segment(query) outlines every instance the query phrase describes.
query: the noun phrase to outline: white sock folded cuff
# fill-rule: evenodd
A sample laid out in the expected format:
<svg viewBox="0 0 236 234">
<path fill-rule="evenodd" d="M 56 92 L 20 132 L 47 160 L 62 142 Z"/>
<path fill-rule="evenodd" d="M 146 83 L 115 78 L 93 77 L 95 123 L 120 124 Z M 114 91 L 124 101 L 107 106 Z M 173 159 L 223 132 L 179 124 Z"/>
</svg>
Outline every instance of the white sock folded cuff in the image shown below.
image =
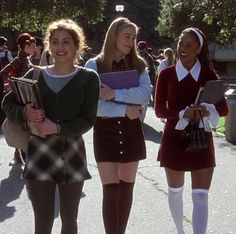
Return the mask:
<svg viewBox="0 0 236 234">
<path fill-rule="evenodd" d="M 182 192 L 183 191 L 183 187 L 179 187 L 175 188 L 171 187 L 168 187 L 168 190 L 171 192 L 176 192 L 174 193 Z"/>
<path fill-rule="evenodd" d="M 195 194 L 199 193 L 197 194 L 201 193 L 204 194 L 208 194 L 208 190 L 204 189 L 192 189 L 192 193 Z"/>
</svg>

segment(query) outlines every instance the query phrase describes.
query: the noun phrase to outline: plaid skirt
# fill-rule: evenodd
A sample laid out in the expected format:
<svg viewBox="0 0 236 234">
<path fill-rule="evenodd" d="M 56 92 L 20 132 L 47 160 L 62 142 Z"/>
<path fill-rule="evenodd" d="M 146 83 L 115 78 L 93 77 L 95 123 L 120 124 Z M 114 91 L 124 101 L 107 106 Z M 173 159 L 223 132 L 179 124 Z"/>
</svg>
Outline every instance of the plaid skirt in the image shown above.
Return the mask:
<svg viewBox="0 0 236 234">
<path fill-rule="evenodd" d="M 137 119 L 131 120 L 127 117 L 111 118 L 102 118 L 98 117 L 94 126 L 94 132 L 93 137 L 95 158 L 97 162 L 117 162 L 124 163 L 141 160 L 146 158 L 146 149 L 141 120 Z"/>
<path fill-rule="evenodd" d="M 27 152 L 26 164 L 25 168 L 23 172 L 23 178 L 28 179 L 33 179 L 43 181 L 49 181 L 61 184 L 80 182 L 91 178 L 87 168 L 86 155 L 84 141 L 82 137 L 77 137 L 69 138 L 56 135 L 53 135 L 46 138 L 43 138 L 35 136 L 31 136 L 28 147 Z"/>
</svg>

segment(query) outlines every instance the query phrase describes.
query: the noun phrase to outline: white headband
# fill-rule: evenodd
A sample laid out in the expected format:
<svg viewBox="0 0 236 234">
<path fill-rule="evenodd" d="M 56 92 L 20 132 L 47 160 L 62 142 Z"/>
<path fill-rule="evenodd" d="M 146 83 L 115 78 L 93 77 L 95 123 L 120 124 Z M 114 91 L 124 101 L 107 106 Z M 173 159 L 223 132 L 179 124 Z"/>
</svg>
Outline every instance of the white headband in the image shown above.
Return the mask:
<svg viewBox="0 0 236 234">
<path fill-rule="evenodd" d="M 196 34 L 198 38 L 200 43 L 200 47 L 202 48 L 203 44 L 203 37 L 202 36 L 196 29 L 192 28 L 188 28 L 183 31 L 186 32 L 192 31 Z"/>
</svg>

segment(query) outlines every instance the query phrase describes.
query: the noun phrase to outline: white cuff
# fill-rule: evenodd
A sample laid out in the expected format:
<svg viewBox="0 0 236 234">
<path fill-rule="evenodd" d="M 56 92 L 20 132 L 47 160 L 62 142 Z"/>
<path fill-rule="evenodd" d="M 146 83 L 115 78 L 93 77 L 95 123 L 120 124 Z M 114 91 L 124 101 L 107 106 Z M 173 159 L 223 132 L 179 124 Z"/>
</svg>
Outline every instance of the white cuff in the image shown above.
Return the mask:
<svg viewBox="0 0 236 234">
<path fill-rule="evenodd" d="M 205 131 L 210 132 L 211 130 L 209 122 L 211 122 L 211 123 L 215 128 L 217 125 L 220 117 L 215 107 L 215 105 L 203 102 L 203 103 L 199 104 L 201 105 L 206 107 L 206 108 L 210 113 L 211 114 L 207 117 L 204 117 L 203 119 L 205 127 Z M 202 123 L 200 121 L 201 126 L 199 127 L 202 127 Z"/>
<path fill-rule="evenodd" d="M 177 130 L 181 130 L 186 129 L 184 128 L 188 125 L 189 121 L 188 119 L 183 117 L 185 112 L 189 107 L 187 106 L 185 109 L 180 111 L 179 114 L 179 120 L 176 125 L 175 128 Z"/>
</svg>

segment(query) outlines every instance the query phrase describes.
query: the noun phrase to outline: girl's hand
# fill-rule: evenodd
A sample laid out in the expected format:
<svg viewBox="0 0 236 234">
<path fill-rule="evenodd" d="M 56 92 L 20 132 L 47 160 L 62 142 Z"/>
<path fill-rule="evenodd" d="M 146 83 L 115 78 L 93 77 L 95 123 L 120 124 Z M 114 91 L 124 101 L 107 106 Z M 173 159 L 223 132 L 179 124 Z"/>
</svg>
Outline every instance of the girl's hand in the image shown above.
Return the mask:
<svg viewBox="0 0 236 234">
<path fill-rule="evenodd" d="M 133 120 L 134 119 L 140 118 L 141 114 L 143 109 L 142 106 L 137 106 L 127 105 L 126 110 L 126 115 L 129 119 Z"/>
<path fill-rule="evenodd" d="M 210 115 L 210 113 L 206 108 L 205 106 L 199 105 L 192 105 L 188 108 L 187 108 L 184 114 L 184 118 L 189 118 L 187 119 L 194 120 L 192 119 L 198 120 L 202 117 L 206 117 Z M 194 110 L 195 112 L 195 117 L 194 114 Z"/>
<path fill-rule="evenodd" d="M 100 98 L 104 100 L 111 100 L 115 98 L 115 94 L 113 90 L 108 86 L 102 83 L 101 86 L 100 94 Z"/>
<path fill-rule="evenodd" d="M 45 117 L 45 113 L 43 109 L 38 109 L 34 108 L 34 107 L 33 103 L 28 103 L 30 104 L 26 104 L 25 109 L 25 115 L 28 120 L 35 123 L 43 121 Z"/>
<path fill-rule="evenodd" d="M 39 134 L 42 135 L 46 136 L 47 135 L 58 134 L 59 132 L 59 128 L 58 130 L 59 125 L 58 125 L 50 120 L 51 119 L 45 118 L 43 121 L 35 123 L 35 125 Z"/>
<path fill-rule="evenodd" d="M 201 114 L 202 117 L 207 117 L 211 114 L 210 113 L 206 108 L 204 105 L 200 105 L 199 107 Z"/>
</svg>

